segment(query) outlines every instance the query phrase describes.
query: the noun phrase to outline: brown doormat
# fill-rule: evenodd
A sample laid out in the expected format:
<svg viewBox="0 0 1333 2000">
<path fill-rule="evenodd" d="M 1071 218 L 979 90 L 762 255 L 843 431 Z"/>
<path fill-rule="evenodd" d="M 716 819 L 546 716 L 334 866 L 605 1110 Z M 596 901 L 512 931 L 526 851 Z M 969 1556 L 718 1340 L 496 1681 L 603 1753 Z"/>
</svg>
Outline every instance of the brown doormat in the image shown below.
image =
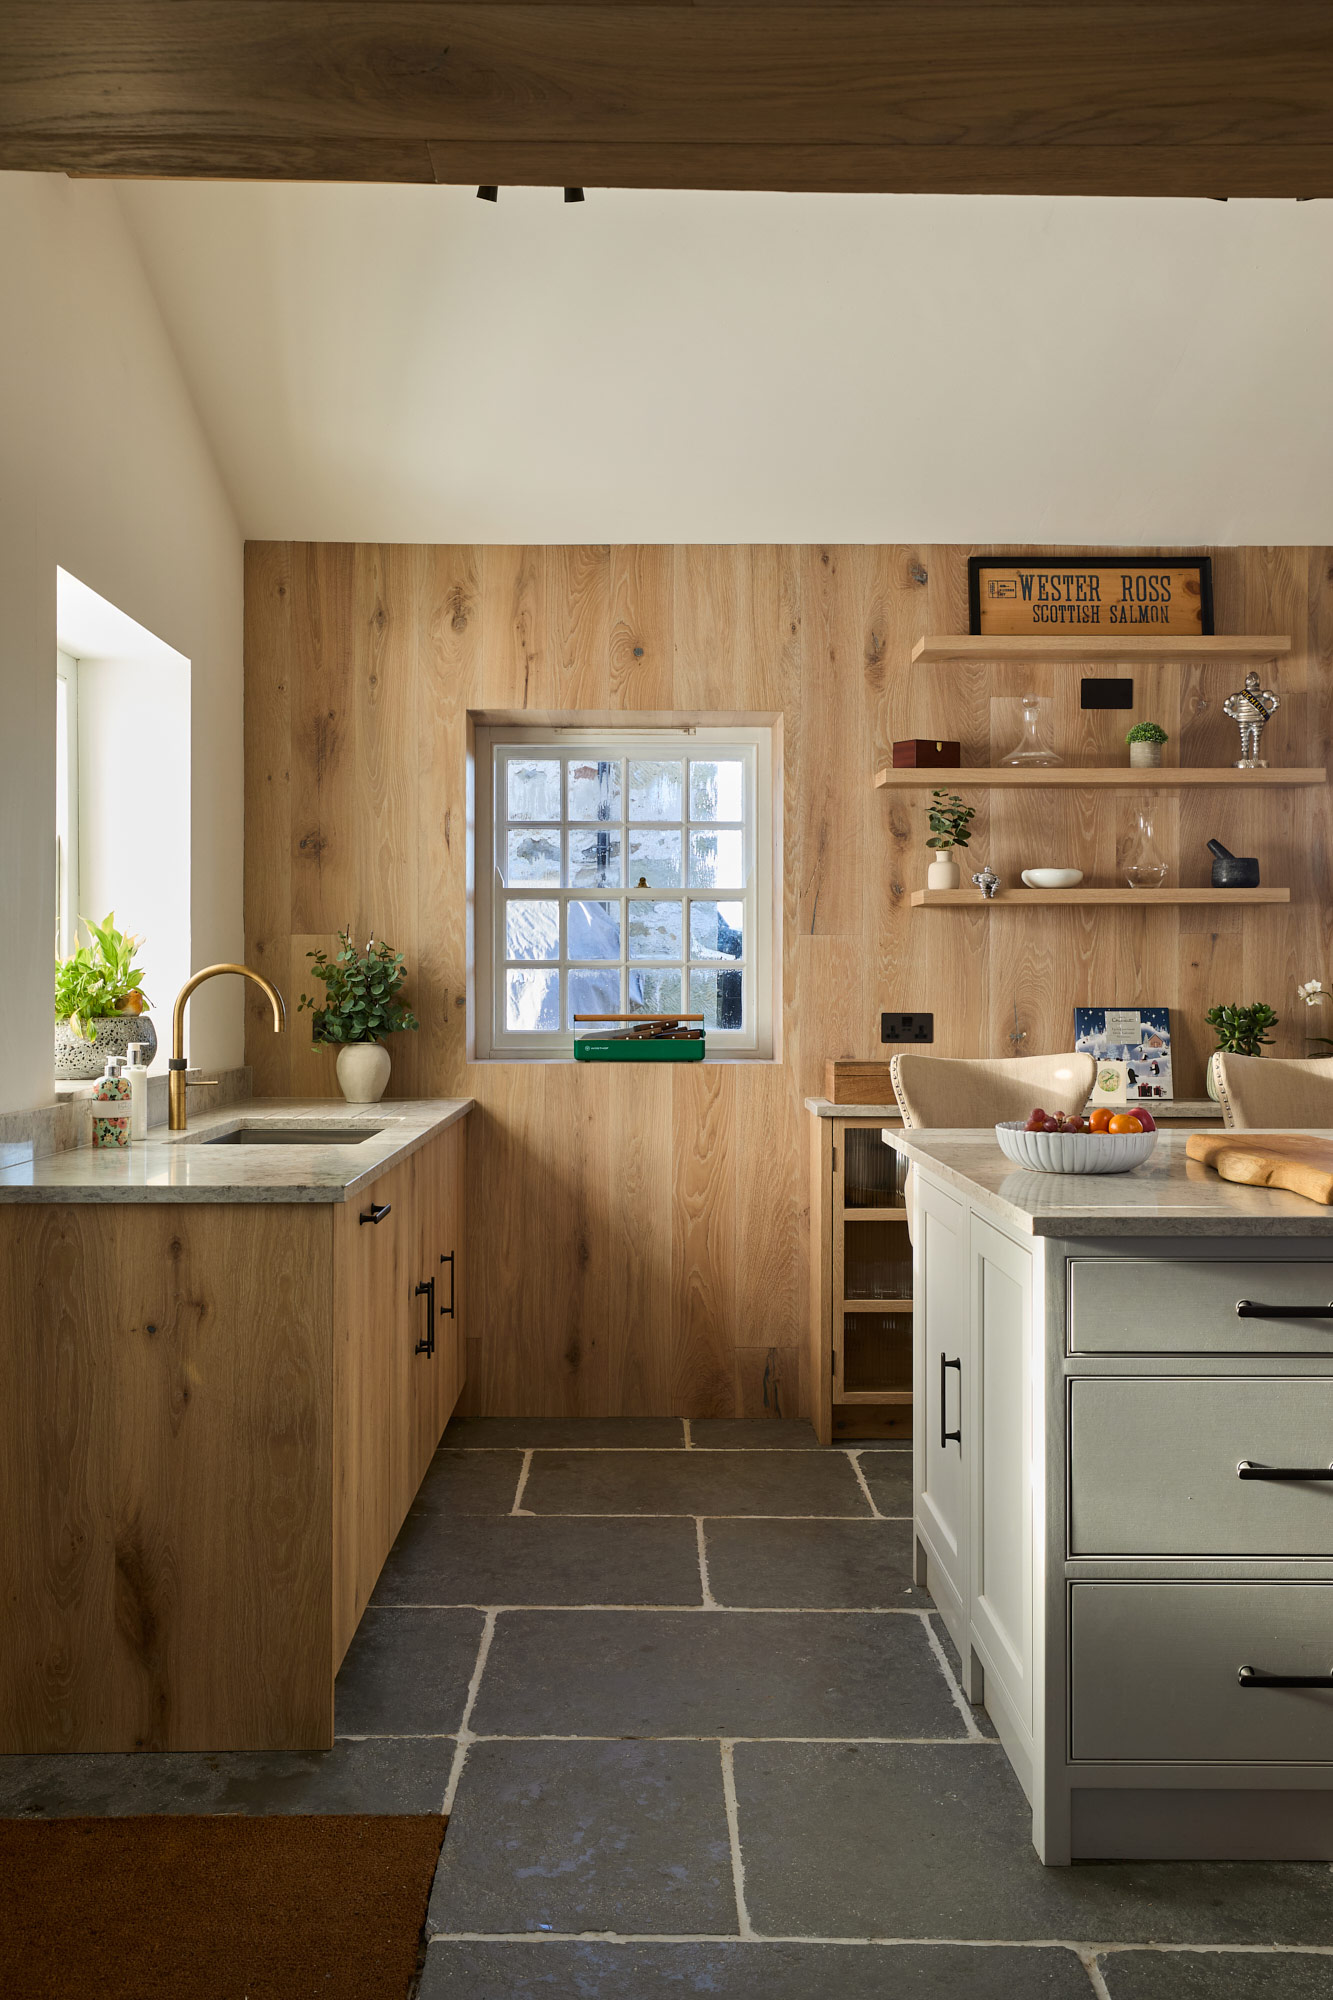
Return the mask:
<svg viewBox="0 0 1333 2000">
<path fill-rule="evenodd" d="M 0 1993 L 30 2000 L 309 2000 L 406 2000 L 414 1985 L 428 1897 L 447 1822 L 440 1816 L 179 1816 L 0 1821 Z"/>
</svg>

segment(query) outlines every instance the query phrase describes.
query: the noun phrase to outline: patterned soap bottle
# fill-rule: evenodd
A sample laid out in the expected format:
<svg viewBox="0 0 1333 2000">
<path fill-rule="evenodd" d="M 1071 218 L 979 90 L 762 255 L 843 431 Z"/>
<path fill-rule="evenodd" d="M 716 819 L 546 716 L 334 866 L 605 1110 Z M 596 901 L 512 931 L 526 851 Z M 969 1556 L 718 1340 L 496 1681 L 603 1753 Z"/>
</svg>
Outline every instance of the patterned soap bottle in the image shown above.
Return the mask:
<svg viewBox="0 0 1333 2000">
<path fill-rule="evenodd" d="M 104 1074 L 98 1081 L 93 1092 L 92 1143 L 94 1147 L 128 1148 L 131 1140 L 132 1103 L 130 1083 L 123 1073 L 125 1066 L 123 1057 L 109 1053 Z"/>
</svg>

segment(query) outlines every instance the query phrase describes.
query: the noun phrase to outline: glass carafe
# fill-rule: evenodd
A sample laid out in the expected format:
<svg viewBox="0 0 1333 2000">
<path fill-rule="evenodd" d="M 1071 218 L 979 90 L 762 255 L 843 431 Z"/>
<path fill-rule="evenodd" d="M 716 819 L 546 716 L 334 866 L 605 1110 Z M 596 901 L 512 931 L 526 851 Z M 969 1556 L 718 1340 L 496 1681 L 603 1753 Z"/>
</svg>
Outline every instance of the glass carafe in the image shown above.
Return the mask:
<svg viewBox="0 0 1333 2000">
<path fill-rule="evenodd" d="M 1142 810 L 1138 816 L 1136 831 L 1129 844 L 1124 865 L 1125 878 L 1131 889 L 1154 889 L 1163 886 L 1168 873 L 1168 866 L 1157 847 L 1152 822 L 1148 812 Z"/>
<path fill-rule="evenodd" d="M 1035 694 L 1027 694 L 1022 697 L 1024 729 L 1022 738 L 1012 751 L 1000 760 L 1002 765 L 1032 768 L 1061 765 L 1062 760 L 1056 753 L 1044 745 L 1041 734 L 1043 699 Z"/>
</svg>

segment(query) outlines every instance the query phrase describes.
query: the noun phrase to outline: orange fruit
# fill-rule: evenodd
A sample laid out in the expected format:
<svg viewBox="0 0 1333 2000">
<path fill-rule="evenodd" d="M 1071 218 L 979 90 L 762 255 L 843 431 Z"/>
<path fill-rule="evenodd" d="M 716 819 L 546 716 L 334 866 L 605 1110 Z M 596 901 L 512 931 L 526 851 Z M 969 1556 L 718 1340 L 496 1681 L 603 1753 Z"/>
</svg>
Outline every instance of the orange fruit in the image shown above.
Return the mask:
<svg viewBox="0 0 1333 2000">
<path fill-rule="evenodd" d="M 1089 1116 L 1088 1125 L 1090 1131 L 1104 1133 L 1110 1128 L 1112 1114 L 1109 1109 L 1104 1106 L 1095 1107 Z"/>
<path fill-rule="evenodd" d="M 1142 1134 L 1143 1128 L 1137 1118 L 1130 1113 L 1117 1113 L 1110 1118 L 1109 1131 L 1113 1134 Z"/>
</svg>

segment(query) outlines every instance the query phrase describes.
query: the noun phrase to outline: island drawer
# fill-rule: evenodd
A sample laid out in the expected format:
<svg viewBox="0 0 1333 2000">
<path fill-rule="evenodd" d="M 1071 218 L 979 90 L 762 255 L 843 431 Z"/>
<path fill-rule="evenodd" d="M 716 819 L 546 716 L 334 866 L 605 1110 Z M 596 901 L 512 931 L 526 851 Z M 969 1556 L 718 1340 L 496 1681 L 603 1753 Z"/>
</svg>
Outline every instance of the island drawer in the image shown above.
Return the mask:
<svg viewBox="0 0 1333 2000">
<path fill-rule="evenodd" d="M 1333 1355 L 1333 1261 L 1253 1261 L 1072 1258 L 1068 1266 L 1068 1338 L 1071 1353 L 1156 1353 L 1160 1352 L 1275 1353 Z M 1328 1318 L 1304 1316 L 1302 1307 L 1331 1311 Z M 1260 1310 L 1239 1314 L 1238 1303 Z"/>
<path fill-rule="evenodd" d="M 1069 1555 L 1327 1557 L 1333 1553 L 1333 1379 L 1304 1377 L 1075 1379 L 1069 1390 L 1070 1505 Z M 1276 1469 L 1311 1474 L 1308 1478 L 1263 1479 L 1252 1475 Z M 1242 1461 L 1251 1475 L 1239 1476 Z"/>
<path fill-rule="evenodd" d="M 1322 1762 L 1333 1760 L 1333 1586 L 1280 1583 L 1076 1583 L 1071 1589 L 1071 1750 L 1075 1759 L 1177 1763 Z M 1242 1667 L 1261 1675 L 1320 1677 L 1323 1686 L 1241 1685 Z"/>
</svg>

